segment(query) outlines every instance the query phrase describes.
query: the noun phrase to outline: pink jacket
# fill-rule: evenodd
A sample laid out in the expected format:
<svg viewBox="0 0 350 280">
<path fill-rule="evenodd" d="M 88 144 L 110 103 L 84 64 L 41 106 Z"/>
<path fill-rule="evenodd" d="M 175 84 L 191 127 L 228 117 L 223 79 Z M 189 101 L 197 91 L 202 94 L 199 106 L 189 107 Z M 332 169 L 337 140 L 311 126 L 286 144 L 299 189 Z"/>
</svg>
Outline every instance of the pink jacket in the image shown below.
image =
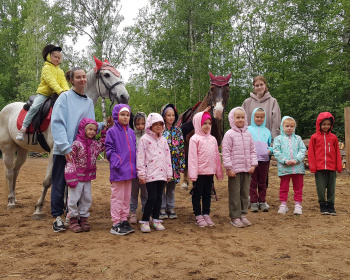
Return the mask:
<svg viewBox="0 0 350 280">
<path fill-rule="evenodd" d="M 188 171 L 189 177 L 192 181 L 196 181 L 199 175 L 213 175 L 215 174 L 218 180 L 223 180 L 223 172 L 221 160 L 218 149 L 218 145 L 216 139 L 210 133 L 206 134 L 202 131 L 201 127 L 201 123 L 202 117 L 204 112 L 200 112 L 195 115 L 193 119 L 195 134 L 191 137 L 189 145 L 188 166 Z"/>
<path fill-rule="evenodd" d="M 236 107 L 231 110 L 228 117 L 230 123 L 231 129 L 226 132 L 223 139 L 222 146 L 222 153 L 223 163 L 226 170 L 233 170 L 235 173 L 246 172 L 253 166 L 258 166 L 257 156 L 253 139 L 251 134 L 247 131 L 248 125 L 247 118 L 247 114 L 245 114 L 245 123 L 243 128 L 239 128 L 235 125 L 234 118 L 234 112 L 239 108 L 245 110 L 241 107 Z"/>
<path fill-rule="evenodd" d="M 145 178 L 146 182 L 161 181 L 167 181 L 167 179 L 171 179 L 173 174 L 171 163 L 171 157 L 169 147 L 167 141 L 163 136 L 163 132 L 165 128 L 163 124 L 163 129 L 161 133 L 157 135 L 150 130 L 152 124 L 160 121 L 164 123 L 164 121 L 161 115 L 157 113 L 150 113 L 147 118 L 146 123 L 146 132 L 139 141 L 136 156 L 137 174 L 138 178 Z"/>
</svg>

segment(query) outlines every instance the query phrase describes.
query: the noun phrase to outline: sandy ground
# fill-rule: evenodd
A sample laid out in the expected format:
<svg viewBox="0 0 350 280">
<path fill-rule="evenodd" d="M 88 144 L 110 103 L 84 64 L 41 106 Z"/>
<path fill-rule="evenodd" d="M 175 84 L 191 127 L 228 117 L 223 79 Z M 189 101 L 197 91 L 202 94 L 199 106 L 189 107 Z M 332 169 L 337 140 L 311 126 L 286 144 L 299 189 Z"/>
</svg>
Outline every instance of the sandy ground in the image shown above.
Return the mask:
<svg viewBox="0 0 350 280">
<path fill-rule="evenodd" d="M 176 192 L 178 220 L 165 220 L 166 231 L 142 234 L 137 225 L 135 233 L 125 236 L 116 236 L 109 233 L 111 226 L 109 207 L 110 190 L 108 162 L 98 162 L 98 178 L 93 183 L 93 201 L 90 220 L 92 227 L 90 232 L 76 234 L 68 231 L 61 233 L 54 233 L 51 227 L 53 220 L 50 216 L 50 190 L 48 193 L 44 210 L 47 215 L 45 219 L 38 221 L 32 219 L 34 205 L 40 194 L 47 159 L 28 159 L 19 176 L 17 187 L 17 208 L 13 210 L 6 210 L 7 203 L 3 197 L 4 189 L 0 188 L 2 199 L 0 205 L 0 279 L 206 279 L 350 279 L 350 221 L 349 217 L 350 203 L 350 176 L 343 174 L 338 175 L 337 183 L 336 206 L 338 216 L 320 216 L 313 174 L 307 173 L 305 177 L 303 215 L 294 217 L 292 209 L 285 215 L 277 215 L 279 181 L 275 167 L 270 168 L 270 183 L 267 199 L 271 207 L 268 213 L 249 213 L 248 217 L 253 226 L 241 229 L 235 228 L 229 223 L 228 206 L 227 178 L 222 182 L 216 182 L 218 201 L 212 203 L 212 217 L 216 225 L 211 228 L 198 228 L 194 223 L 189 192 L 178 188 Z M 293 209 L 292 190 L 289 199 L 289 208 Z M 2 175 L 0 184 L 4 185 L 4 179 Z M 0 160 L 1 169 L 4 163 Z M 141 216 L 139 208 L 137 216 Z"/>
</svg>

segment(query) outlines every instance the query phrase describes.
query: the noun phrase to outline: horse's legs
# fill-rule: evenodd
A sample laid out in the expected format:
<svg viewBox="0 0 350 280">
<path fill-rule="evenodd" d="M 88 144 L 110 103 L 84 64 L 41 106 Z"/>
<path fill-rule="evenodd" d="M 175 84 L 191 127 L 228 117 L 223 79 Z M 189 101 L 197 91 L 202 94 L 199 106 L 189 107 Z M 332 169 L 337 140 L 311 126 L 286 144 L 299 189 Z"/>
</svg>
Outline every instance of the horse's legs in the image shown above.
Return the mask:
<svg viewBox="0 0 350 280">
<path fill-rule="evenodd" d="M 42 193 L 35 205 L 35 210 L 33 214 L 33 218 L 36 219 L 41 219 L 45 217 L 45 215 L 43 212 L 43 207 L 46 194 L 48 189 L 51 185 L 52 181 L 51 182 L 52 176 L 53 157 L 53 153 L 51 152 L 49 156 L 49 159 L 46 172 L 45 178 L 43 184 Z"/>
<path fill-rule="evenodd" d="M 14 163 L 13 172 L 14 170 L 13 177 L 13 182 L 14 194 L 15 192 L 17 178 L 19 174 L 20 169 L 25 162 L 26 162 L 28 153 L 28 150 L 25 149 L 21 147 L 17 146 L 17 156 Z M 17 202 L 16 200 L 15 202 Z"/>
</svg>

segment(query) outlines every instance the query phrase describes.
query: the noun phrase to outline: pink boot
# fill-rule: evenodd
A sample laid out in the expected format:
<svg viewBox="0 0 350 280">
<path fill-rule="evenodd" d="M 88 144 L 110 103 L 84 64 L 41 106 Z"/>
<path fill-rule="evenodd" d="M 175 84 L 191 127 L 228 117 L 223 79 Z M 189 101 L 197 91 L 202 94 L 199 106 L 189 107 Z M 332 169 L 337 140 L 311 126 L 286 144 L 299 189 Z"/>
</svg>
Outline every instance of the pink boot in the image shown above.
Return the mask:
<svg viewBox="0 0 350 280">
<path fill-rule="evenodd" d="M 196 215 L 196 225 L 200 226 L 198 227 L 203 227 L 208 226 L 207 222 L 206 221 L 202 215 L 198 215 L 197 217 Z"/>
</svg>

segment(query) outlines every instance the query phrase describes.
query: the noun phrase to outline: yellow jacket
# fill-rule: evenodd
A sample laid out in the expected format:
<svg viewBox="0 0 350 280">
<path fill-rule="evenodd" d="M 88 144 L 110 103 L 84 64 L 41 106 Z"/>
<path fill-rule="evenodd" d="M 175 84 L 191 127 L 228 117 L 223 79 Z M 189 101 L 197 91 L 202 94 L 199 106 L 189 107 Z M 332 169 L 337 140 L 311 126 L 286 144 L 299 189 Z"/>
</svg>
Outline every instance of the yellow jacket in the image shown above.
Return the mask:
<svg viewBox="0 0 350 280">
<path fill-rule="evenodd" d="M 59 65 L 55 66 L 50 61 L 50 54 L 48 54 L 47 60 L 44 65 L 42 71 L 41 78 L 41 82 L 36 92 L 46 96 L 50 96 L 54 93 L 60 94 L 61 93 L 65 91 L 69 90 L 69 87 L 64 74 L 63 70 L 59 68 Z"/>
</svg>

